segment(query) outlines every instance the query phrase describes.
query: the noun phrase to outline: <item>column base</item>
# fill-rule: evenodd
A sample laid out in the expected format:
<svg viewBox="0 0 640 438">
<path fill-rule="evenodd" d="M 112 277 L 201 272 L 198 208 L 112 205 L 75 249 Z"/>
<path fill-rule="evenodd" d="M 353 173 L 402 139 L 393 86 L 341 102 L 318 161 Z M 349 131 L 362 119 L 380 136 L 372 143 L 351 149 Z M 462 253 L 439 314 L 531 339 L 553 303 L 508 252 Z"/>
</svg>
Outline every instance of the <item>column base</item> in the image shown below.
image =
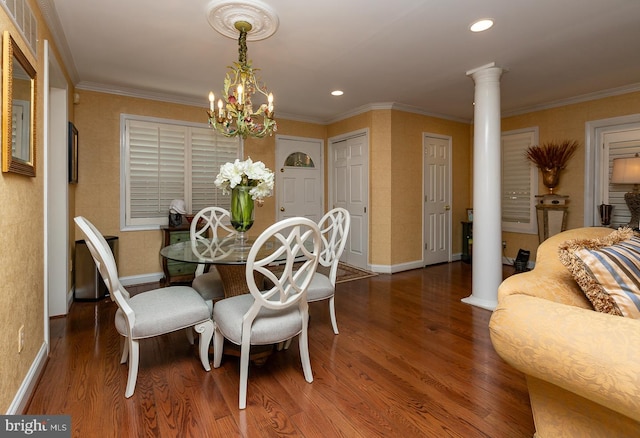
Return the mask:
<svg viewBox="0 0 640 438">
<path fill-rule="evenodd" d="M 461 299 L 462 302 L 468 304 L 488 310 L 493 311 L 497 306 L 497 300 L 488 300 L 476 297 L 472 295 L 471 296 Z"/>
</svg>

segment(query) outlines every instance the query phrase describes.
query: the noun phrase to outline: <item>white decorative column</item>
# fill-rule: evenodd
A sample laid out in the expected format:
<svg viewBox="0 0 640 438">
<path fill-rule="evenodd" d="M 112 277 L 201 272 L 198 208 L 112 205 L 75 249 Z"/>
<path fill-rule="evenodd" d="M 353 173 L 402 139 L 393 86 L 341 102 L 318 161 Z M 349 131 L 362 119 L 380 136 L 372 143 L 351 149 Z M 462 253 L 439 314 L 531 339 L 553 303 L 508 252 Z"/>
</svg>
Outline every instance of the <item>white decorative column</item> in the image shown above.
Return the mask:
<svg viewBox="0 0 640 438">
<path fill-rule="evenodd" d="M 473 170 L 473 236 L 472 259 L 473 266 L 472 281 L 472 295 L 461 300 L 466 303 L 486 309 L 493 310 L 497 305 L 497 291 L 502 279 L 501 195 L 501 151 L 500 78 L 503 70 L 493 63 L 468 71 L 467 75 L 472 77 L 475 83 Z"/>
</svg>

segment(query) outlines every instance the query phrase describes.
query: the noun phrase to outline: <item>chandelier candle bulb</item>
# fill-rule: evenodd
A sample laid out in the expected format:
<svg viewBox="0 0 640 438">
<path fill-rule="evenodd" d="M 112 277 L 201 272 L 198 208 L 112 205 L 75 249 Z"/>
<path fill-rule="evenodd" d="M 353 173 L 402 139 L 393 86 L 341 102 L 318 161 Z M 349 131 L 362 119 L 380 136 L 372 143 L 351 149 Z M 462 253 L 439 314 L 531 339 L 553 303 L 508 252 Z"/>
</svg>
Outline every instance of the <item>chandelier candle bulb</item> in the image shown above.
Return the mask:
<svg viewBox="0 0 640 438">
<path fill-rule="evenodd" d="M 214 112 L 214 101 L 215 100 L 214 93 L 212 92 L 209 93 L 210 111 Z"/>
</svg>

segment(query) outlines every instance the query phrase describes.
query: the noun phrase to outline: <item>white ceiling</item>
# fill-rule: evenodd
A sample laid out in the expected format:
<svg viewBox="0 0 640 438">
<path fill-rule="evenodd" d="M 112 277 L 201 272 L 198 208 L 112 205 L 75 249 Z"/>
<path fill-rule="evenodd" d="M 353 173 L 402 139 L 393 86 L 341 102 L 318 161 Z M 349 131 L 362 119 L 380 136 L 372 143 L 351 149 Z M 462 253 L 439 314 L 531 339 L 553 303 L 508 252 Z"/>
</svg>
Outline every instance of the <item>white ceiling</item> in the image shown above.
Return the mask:
<svg viewBox="0 0 640 438">
<path fill-rule="evenodd" d="M 360 0 L 264 0 L 279 16 L 279 27 L 273 36 L 262 41 L 248 41 L 248 57 L 261 71 L 261 77 L 275 96 L 276 116 L 326 123 L 370 105 L 393 103 L 453 119 L 472 120 L 474 84 L 465 72 L 492 62 L 508 70 L 501 79 L 501 99 L 503 114 L 511 114 L 584 97 L 640 89 L 640 0 L 402 0 L 386 1 Z M 207 108 L 209 89 L 219 95 L 227 66 L 238 59 L 238 41 L 222 36 L 208 24 L 207 13 L 210 4 L 221 0 L 39 0 L 76 87 L 196 104 Z M 487 17 L 495 19 L 494 28 L 476 35 L 467 29 L 474 20 Z M 339 98 L 329 95 L 337 87 L 346 93 Z"/>
</svg>

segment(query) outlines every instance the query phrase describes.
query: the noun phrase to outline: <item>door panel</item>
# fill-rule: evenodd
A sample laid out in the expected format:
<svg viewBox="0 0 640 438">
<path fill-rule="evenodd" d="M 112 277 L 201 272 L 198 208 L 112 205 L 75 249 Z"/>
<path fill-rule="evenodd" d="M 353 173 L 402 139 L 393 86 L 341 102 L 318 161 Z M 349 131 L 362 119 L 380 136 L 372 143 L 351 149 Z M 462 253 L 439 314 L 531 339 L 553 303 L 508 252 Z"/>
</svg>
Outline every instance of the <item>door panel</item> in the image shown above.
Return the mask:
<svg viewBox="0 0 640 438">
<path fill-rule="evenodd" d="M 322 151 L 323 145 L 322 140 L 301 138 L 277 137 L 276 142 L 276 176 L 275 174 L 277 221 L 289 217 L 302 216 L 318 222 L 324 213 L 323 192 L 323 165 Z"/>
<path fill-rule="evenodd" d="M 331 144 L 332 170 L 332 180 L 330 181 L 333 207 L 343 207 L 351 214 L 351 227 L 347 243 L 341 260 L 348 264 L 366 269 L 368 265 L 368 142 L 366 134 L 345 140 L 338 141 Z"/>
<path fill-rule="evenodd" d="M 450 174 L 450 140 L 446 138 L 424 136 L 424 167 L 425 171 L 424 182 L 424 215 L 425 221 L 424 228 L 424 251 L 423 260 L 425 265 L 451 261 L 450 246 L 450 207 L 451 203 Z"/>
</svg>

